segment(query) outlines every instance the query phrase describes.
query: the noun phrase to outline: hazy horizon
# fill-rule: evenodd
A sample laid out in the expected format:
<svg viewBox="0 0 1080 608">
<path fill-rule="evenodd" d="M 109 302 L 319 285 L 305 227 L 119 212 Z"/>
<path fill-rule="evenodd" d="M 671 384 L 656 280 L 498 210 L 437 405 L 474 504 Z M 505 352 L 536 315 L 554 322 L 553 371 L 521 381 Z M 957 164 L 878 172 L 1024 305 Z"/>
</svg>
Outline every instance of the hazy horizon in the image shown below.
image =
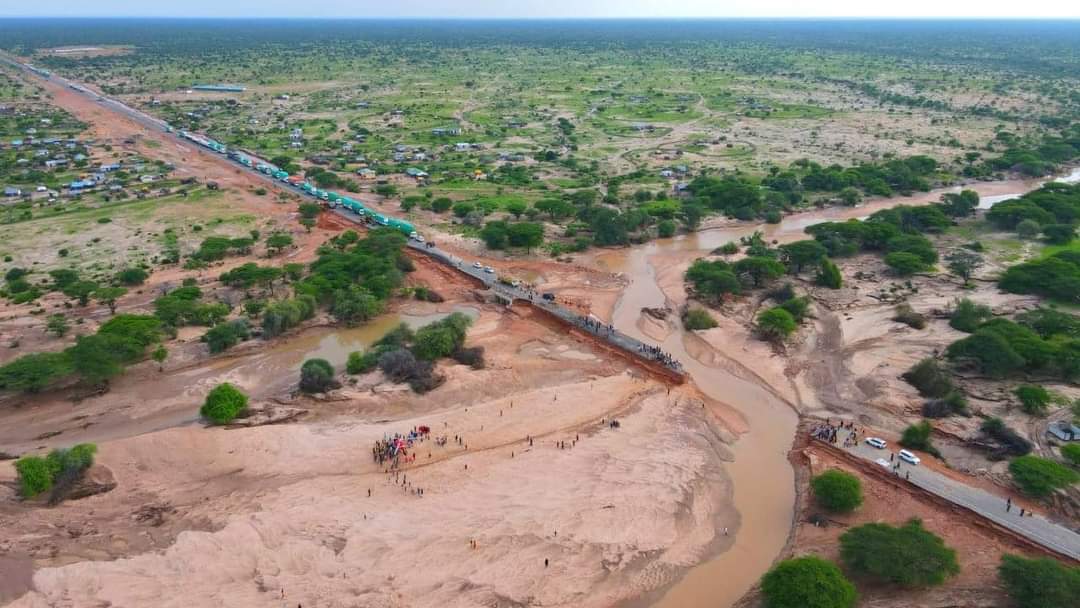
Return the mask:
<svg viewBox="0 0 1080 608">
<path fill-rule="evenodd" d="M 97 0 L 90 11 L 85 0 L 41 0 L 0 8 L 0 18 L 22 17 L 33 18 L 87 17 L 110 18 L 219 18 L 310 19 L 333 18 L 356 19 L 493 20 L 518 19 L 571 20 L 576 19 L 961 19 L 1080 19 L 1080 4 L 1058 0 L 1035 0 L 1021 5 L 1013 2 L 962 0 L 947 3 L 933 0 L 911 0 L 901 5 L 871 5 L 853 0 L 823 0 L 814 4 L 793 0 L 684 0 L 676 4 L 663 0 L 522 0 L 512 3 L 495 0 L 459 0 L 451 7 L 439 0 L 403 0 L 393 3 L 341 0 L 310 0 L 300 3 L 277 0 L 235 0 L 225 3 L 215 0 L 188 0 L 181 4 L 160 4 L 153 6 L 128 0 Z"/>
</svg>

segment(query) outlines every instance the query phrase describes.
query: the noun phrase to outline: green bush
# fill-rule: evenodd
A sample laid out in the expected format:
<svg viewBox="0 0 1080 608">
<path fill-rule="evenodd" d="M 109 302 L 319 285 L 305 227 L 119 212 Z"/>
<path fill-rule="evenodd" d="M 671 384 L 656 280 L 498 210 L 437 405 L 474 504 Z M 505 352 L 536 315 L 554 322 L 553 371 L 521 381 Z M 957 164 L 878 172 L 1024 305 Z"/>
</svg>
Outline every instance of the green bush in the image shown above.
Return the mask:
<svg viewBox="0 0 1080 608">
<path fill-rule="evenodd" d="M 28 393 L 36 393 L 48 387 L 57 381 L 72 374 L 74 369 L 70 356 L 65 352 L 59 353 L 39 353 L 24 355 L 0 367 L 0 389 L 18 391 Z"/>
<path fill-rule="evenodd" d="M 924 451 L 937 456 L 940 454 L 931 442 L 932 425 L 925 420 L 918 423 L 908 426 L 903 432 L 899 443 L 906 448 Z"/>
<path fill-rule="evenodd" d="M 838 513 L 849 513 L 861 505 L 863 501 L 860 479 L 854 475 L 837 469 L 831 469 L 818 476 L 814 477 L 811 484 L 816 500 L 827 510 Z"/>
<path fill-rule="evenodd" d="M 950 375 L 940 367 L 937 361 L 931 357 L 922 360 L 906 372 L 901 375 L 902 378 L 916 388 L 923 397 L 942 398 L 953 392 L 955 388 Z"/>
<path fill-rule="evenodd" d="M 925 315 L 916 312 L 909 304 L 904 303 L 896 306 L 894 310 L 894 315 L 891 320 L 903 323 L 915 329 L 924 329 L 927 323 Z"/>
<path fill-rule="evenodd" d="M 842 275 L 837 265 L 828 258 L 823 259 L 818 273 L 815 278 L 815 282 L 819 285 L 832 289 L 840 289 L 843 284 L 843 280 Z"/>
<path fill-rule="evenodd" d="M 242 392 L 230 383 L 224 383 L 217 386 L 208 393 L 203 406 L 200 410 L 200 414 L 216 424 L 226 424 L 232 421 L 246 409 L 248 404 L 248 397 Z"/>
<path fill-rule="evenodd" d="M 766 608 L 853 608 L 857 600 L 857 594 L 854 586 L 844 576 L 838 567 L 833 563 L 814 556 L 806 556 L 782 561 L 776 565 L 763 577 L 761 586 Z"/>
<path fill-rule="evenodd" d="M 919 257 L 912 253 L 900 251 L 887 254 L 884 259 L 885 263 L 896 272 L 899 276 L 909 276 L 923 271 L 928 270 L 929 266 Z"/>
<path fill-rule="evenodd" d="M 718 325 L 716 321 L 706 310 L 698 308 L 687 309 L 684 314 L 682 320 L 685 329 L 692 330 L 705 330 L 713 328 Z"/>
<path fill-rule="evenodd" d="M 116 280 L 124 285 L 135 286 L 143 284 L 149 275 L 144 269 L 136 267 L 130 267 L 117 273 Z"/>
<path fill-rule="evenodd" d="M 707 301 L 719 301 L 724 295 L 741 293 L 742 285 L 728 263 L 719 260 L 713 261 L 698 259 L 690 267 L 685 274 L 685 278 L 693 287 L 695 296 Z"/>
<path fill-rule="evenodd" d="M 301 391 L 308 393 L 322 393 L 340 386 L 336 380 L 333 366 L 324 359 L 315 358 L 306 360 L 302 366 L 299 387 Z"/>
<path fill-rule="evenodd" d="M 379 352 L 376 350 L 369 350 L 365 352 L 355 351 L 349 354 L 346 365 L 346 372 L 351 375 L 365 374 L 377 368 Z"/>
<path fill-rule="evenodd" d="M 1041 416 L 1045 415 L 1051 401 L 1051 394 L 1043 387 L 1034 385 L 1024 384 L 1014 389 L 1014 393 L 1018 398 L 1025 413 L 1035 416 Z"/>
<path fill-rule="evenodd" d="M 1030 455 L 1026 455 L 1017 458 L 1010 463 L 1009 468 L 1014 480 L 1024 493 L 1037 497 L 1043 497 L 1047 496 L 1057 489 L 1071 485 L 1080 480 L 1080 474 L 1065 466 L 1055 461 Z"/>
<path fill-rule="evenodd" d="M 21 495 L 26 498 L 31 498 L 51 489 L 54 475 L 49 462 L 44 458 L 36 456 L 25 456 L 15 461 L 15 465 Z"/>
<path fill-rule="evenodd" d="M 201 337 L 201 341 L 207 343 L 210 353 L 215 354 L 223 352 L 249 337 L 250 333 L 248 326 L 247 321 L 243 319 L 236 319 L 231 321 L 220 323 L 209 330 Z"/>
<path fill-rule="evenodd" d="M 796 320 L 788 311 L 780 307 L 774 307 L 764 311 L 758 315 L 757 322 L 757 328 L 766 339 L 775 340 L 783 340 L 792 334 L 798 327 Z"/>
<path fill-rule="evenodd" d="M 1061 449 L 1061 453 L 1063 458 L 1072 465 L 1076 467 L 1080 467 L 1080 444 L 1074 443 L 1064 445 Z"/>
<path fill-rule="evenodd" d="M 949 325 L 955 329 L 968 333 L 972 333 L 984 322 L 993 317 L 991 309 L 987 306 L 976 303 L 967 298 L 962 298 L 956 302 L 950 317 Z"/>
<path fill-rule="evenodd" d="M 1054 559 L 1044 557 L 1032 559 L 1005 554 L 997 572 L 1016 608 L 1064 608 L 1068 606 L 1075 606 L 1080 595 L 1080 567 L 1067 566 Z"/>
<path fill-rule="evenodd" d="M 843 563 L 855 575 L 864 576 L 881 583 L 891 583 L 906 587 L 923 587 L 940 585 L 960 571 L 954 550 L 946 546 L 941 538 L 924 529 L 920 520 L 913 519 L 898 528 L 882 523 L 872 523 L 852 528 L 840 536 L 840 552 Z"/>
</svg>

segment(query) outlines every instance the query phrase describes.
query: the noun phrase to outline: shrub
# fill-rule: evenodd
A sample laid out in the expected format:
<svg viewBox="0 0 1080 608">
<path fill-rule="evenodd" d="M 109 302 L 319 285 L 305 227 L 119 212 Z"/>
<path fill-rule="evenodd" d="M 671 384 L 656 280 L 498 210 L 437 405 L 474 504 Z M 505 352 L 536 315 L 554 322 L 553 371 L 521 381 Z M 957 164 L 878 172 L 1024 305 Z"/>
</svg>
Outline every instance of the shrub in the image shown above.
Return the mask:
<svg viewBox="0 0 1080 608">
<path fill-rule="evenodd" d="M 671 220 L 662 220 L 657 226 L 658 236 L 661 238 L 669 238 L 675 235 L 677 227 L 675 222 Z"/>
<path fill-rule="evenodd" d="M 232 421 L 246 409 L 248 404 L 248 397 L 242 392 L 230 383 L 221 383 L 208 393 L 204 403 L 200 410 L 201 415 L 216 424 L 226 424 Z"/>
<path fill-rule="evenodd" d="M 1080 568 L 1073 566 L 1067 566 L 1054 559 L 1044 557 L 1031 559 L 1005 554 L 999 567 L 998 574 L 1014 604 L 1019 608 L 1063 608 L 1070 605 L 1075 605 L 1080 593 Z"/>
<path fill-rule="evenodd" d="M 222 352 L 234 346 L 242 340 L 247 339 L 250 334 L 247 321 L 243 319 L 238 319 L 224 323 L 220 323 L 209 330 L 200 339 L 208 345 L 210 353 L 215 354 Z"/>
<path fill-rule="evenodd" d="M 1016 224 L 1016 232 L 1021 238 L 1028 239 L 1033 239 L 1040 233 L 1042 229 L 1040 225 L 1037 221 L 1030 219 L 1025 219 Z"/>
<path fill-rule="evenodd" d="M 1032 445 L 1029 441 L 1010 428 L 998 417 L 986 419 L 980 426 L 980 430 L 999 443 L 1003 448 L 1000 454 L 994 454 L 1001 457 L 1026 455 L 1031 451 Z"/>
<path fill-rule="evenodd" d="M 74 371 L 72 361 L 67 353 L 35 353 L 22 356 L 0 367 L 0 389 L 13 390 L 28 393 L 37 393 L 64 377 L 71 375 Z"/>
<path fill-rule="evenodd" d="M 1062 457 L 1068 462 L 1075 467 L 1080 467 L 1080 444 L 1071 443 L 1062 447 L 1061 450 Z"/>
<path fill-rule="evenodd" d="M 818 273 L 815 278 L 815 282 L 819 285 L 832 289 L 840 289 L 843 284 L 843 280 L 842 275 L 837 265 L 828 258 L 823 259 Z"/>
<path fill-rule="evenodd" d="M 836 469 L 831 469 L 814 478 L 811 483 L 816 500 L 827 510 L 839 513 L 849 513 L 861 505 L 863 501 L 860 479 L 852 474 Z"/>
<path fill-rule="evenodd" d="M 956 390 L 949 374 L 941 369 L 937 361 L 931 357 L 922 360 L 906 372 L 901 375 L 903 379 L 916 388 L 923 397 L 942 398 Z"/>
<path fill-rule="evenodd" d="M 805 556 L 780 562 L 764 575 L 761 586 L 766 608 L 852 608 L 856 605 L 857 594 L 854 586 L 844 576 L 838 567 L 833 563 L 814 556 Z"/>
<path fill-rule="evenodd" d="M 954 391 L 941 398 L 936 398 L 928 400 L 923 406 L 922 411 L 924 418 L 942 418 L 954 415 L 969 415 L 967 399 L 961 394 Z"/>
<path fill-rule="evenodd" d="M 1020 401 L 1023 411 L 1030 415 L 1037 416 L 1041 416 L 1045 415 L 1051 401 L 1051 394 L 1043 387 L 1034 385 L 1024 384 L 1014 389 L 1014 393 Z"/>
<path fill-rule="evenodd" d="M 991 309 L 987 306 L 976 303 L 967 298 L 962 298 L 957 301 L 951 314 L 949 324 L 955 329 L 968 333 L 972 333 L 984 322 L 993 317 Z"/>
<path fill-rule="evenodd" d="M 774 307 L 761 312 L 757 319 L 757 328 L 766 339 L 775 340 L 783 340 L 792 334 L 797 328 L 797 322 L 790 312 L 780 307 Z"/>
<path fill-rule="evenodd" d="M 693 309 L 688 309 L 684 312 L 682 320 L 685 329 L 692 330 L 705 330 L 713 328 L 718 325 L 714 318 L 704 309 L 695 308 Z"/>
<path fill-rule="evenodd" d="M 341 386 L 336 380 L 333 367 L 326 359 L 314 358 L 305 361 L 302 365 L 299 386 L 300 390 L 307 393 L 322 393 Z"/>
<path fill-rule="evenodd" d="M 397 348 L 382 354 L 379 359 L 378 366 L 389 379 L 394 382 L 402 382 L 406 381 L 416 373 L 417 367 L 417 360 L 413 353 L 403 348 Z"/>
<path fill-rule="evenodd" d="M 414 335 L 413 331 L 406 323 L 401 323 L 387 333 L 374 344 L 375 346 L 402 347 L 412 342 Z"/>
<path fill-rule="evenodd" d="M 801 323 L 809 313 L 810 299 L 805 297 L 794 297 L 784 301 L 780 304 L 780 308 L 784 309 L 790 313 L 797 323 Z"/>
<path fill-rule="evenodd" d="M 481 369 L 485 368 L 484 349 L 481 345 L 476 347 L 460 348 L 451 355 L 454 360 L 458 362 L 469 366 L 475 370 Z"/>
<path fill-rule="evenodd" d="M 367 373 L 376 368 L 378 364 L 378 352 L 374 350 L 370 350 L 366 352 L 354 351 L 349 354 L 346 365 L 346 372 L 351 375 L 355 375 Z"/>
<path fill-rule="evenodd" d="M 924 529 L 920 520 L 912 519 L 902 526 L 895 527 L 880 523 L 872 523 L 852 528 L 840 536 L 840 552 L 843 562 L 852 573 L 886 583 L 893 583 L 905 587 L 921 587 L 941 585 L 946 579 L 960 573 L 955 551 L 945 545 L 941 538 Z"/>
<path fill-rule="evenodd" d="M 988 330 L 980 329 L 970 336 L 953 343 L 946 349 L 946 356 L 951 360 L 959 360 L 973 363 L 982 371 L 991 376 L 1000 378 L 1024 368 L 1026 360 L 1016 352 L 1008 341 L 998 333 Z"/>
<path fill-rule="evenodd" d="M 909 276 L 927 270 L 928 266 L 921 258 L 914 254 L 900 251 L 887 254 L 884 259 L 885 263 L 896 272 L 899 276 Z"/>
<path fill-rule="evenodd" d="M 131 267 L 118 272 L 115 279 L 122 284 L 130 286 L 135 286 L 143 284 L 149 275 L 144 269 L 136 267 Z"/>
<path fill-rule="evenodd" d="M 1059 245 L 1066 244 L 1073 240 L 1076 236 L 1076 227 L 1070 224 L 1051 224 L 1043 227 L 1042 231 L 1048 243 Z"/>
<path fill-rule="evenodd" d="M 1023 492 L 1034 497 L 1045 497 L 1057 489 L 1071 485 L 1080 480 L 1080 474 L 1055 461 L 1030 455 L 1026 455 L 1017 458 L 1010 463 L 1009 468 L 1014 480 Z"/>
<path fill-rule="evenodd" d="M 903 323 L 915 329 L 924 329 L 927 323 L 925 315 L 915 312 L 913 308 L 907 303 L 903 303 L 896 306 L 894 310 L 894 315 L 891 320 Z"/>
<path fill-rule="evenodd" d="M 51 489 L 54 474 L 45 458 L 34 456 L 24 456 L 16 461 L 14 465 L 17 473 L 20 492 L 23 497 L 31 498 Z"/>
<path fill-rule="evenodd" d="M 928 421 L 924 421 L 908 426 L 904 431 L 900 440 L 900 444 L 906 448 L 924 451 L 939 457 L 937 449 L 931 444 L 931 438 L 932 426 Z"/>
</svg>

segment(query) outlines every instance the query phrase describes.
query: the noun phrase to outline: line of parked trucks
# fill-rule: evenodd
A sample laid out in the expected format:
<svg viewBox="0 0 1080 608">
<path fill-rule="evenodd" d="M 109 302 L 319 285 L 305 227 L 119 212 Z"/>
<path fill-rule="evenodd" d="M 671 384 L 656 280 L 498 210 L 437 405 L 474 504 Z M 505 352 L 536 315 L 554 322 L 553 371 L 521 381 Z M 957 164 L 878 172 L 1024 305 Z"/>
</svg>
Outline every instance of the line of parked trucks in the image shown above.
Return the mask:
<svg viewBox="0 0 1080 608">
<path fill-rule="evenodd" d="M 296 189 L 320 201 L 332 209 L 339 206 L 356 214 L 365 222 L 392 228 L 417 241 L 424 242 L 424 238 L 418 234 L 413 225 L 406 221 L 386 215 L 365 206 L 353 198 L 319 188 L 299 176 L 295 176 L 272 164 L 254 161 L 248 156 L 237 150 L 231 150 L 225 145 L 197 133 L 181 130 L 177 133 L 182 137 L 225 156 L 245 167 L 259 172 Z M 166 131 L 173 132 L 173 127 L 166 127 Z"/>
</svg>

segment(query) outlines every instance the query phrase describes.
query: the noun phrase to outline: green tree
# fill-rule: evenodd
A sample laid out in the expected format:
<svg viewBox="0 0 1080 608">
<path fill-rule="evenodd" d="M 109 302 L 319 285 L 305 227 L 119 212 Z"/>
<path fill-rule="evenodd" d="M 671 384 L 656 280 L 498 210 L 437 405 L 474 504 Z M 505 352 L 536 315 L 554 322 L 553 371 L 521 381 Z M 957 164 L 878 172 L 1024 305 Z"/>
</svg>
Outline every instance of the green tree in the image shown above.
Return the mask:
<svg viewBox="0 0 1080 608">
<path fill-rule="evenodd" d="M 1009 468 L 1015 482 L 1025 493 L 1035 497 L 1044 497 L 1049 495 L 1057 489 L 1071 485 L 1080 480 L 1080 474 L 1065 466 L 1055 461 L 1030 455 L 1025 455 L 1015 459 L 1010 463 Z"/>
<path fill-rule="evenodd" d="M 433 212 L 440 213 L 444 213 L 449 210 L 453 205 L 452 199 L 445 197 L 441 197 L 433 200 L 431 207 Z"/>
<path fill-rule="evenodd" d="M 299 387 L 301 391 L 308 393 L 322 393 L 340 386 L 335 377 L 333 366 L 326 359 L 314 358 L 305 361 L 301 368 Z"/>
<path fill-rule="evenodd" d="M 350 353 L 347 360 L 346 367 L 346 372 L 351 375 L 363 374 L 372 371 L 377 367 L 380 353 L 377 349 L 373 349 L 366 352 L 356 351 Z"/>
<path fill-rule="evenodd" d="M 83 381 L 95 385 L 102 384 L 123 372 L 124 364 L 133 360 L 137 353 L 137 346 L 122 338 L 99 333 L 99 334 L 78 337 L 75 345 L 67 350 L 75 372 L 79 374 Z"/>
<path fill-rule="evenodd" d="M 758 315 L 757 322 L 757 328 L 766 339 L 775 340 L 783 340 L 792 334 L 797 328 L 797 322 L 790 312 L 780 307 L 774 307 L 764 311 Z"/>
<path fill-rule="evenodd" d="M 291 246 L 294 241 L 292 236 L 286 233 L 277 232 L 270 235 L 266 240 L 266 244 L 268 251 L 271 255 L 276 255 L 286 248 Z"/>
<path fill-rule="evenodd" d="M 221 353 L 234 346 L 242 340 L 247 339 L 250 334 L 246 319 L 236 319 L 231 321 L 222 322 L 214 326 L 202 336 L 201 341 L 206 343 L 211 354 Z"/>
<path fill-rule="evenodd" d="M 690 267 L 685 274 L 685 279 L 692 284 L 695 296 L 710 301 L 716 301 L 728 294 L 737 294 L 741 292 L 742 286 L 728 263 L 721 261 L 709 261 L 702 259 L 697 259 Z"/>
<path fill-rule="evenodd" d="M 818 273 L 815 278 L 815 282 L 819 285 L 833 289 L 840 289 L 843 284 L 843 280 L 842 275 L 837 265 L 831 259 L 826 258 L 821 261 L 821 265 Z"/>
<path fill-rule="evenodd" d="M 78 300 L 80 306 L 87 306 L 91 295 L 99 288 L 97 282 L 86 280 L 81 280 L 67 286 L 63 291 L 64 295 Z"/>
<path fill-rule="evenodd" d="M 706 310 L 699 308 L 687 309 L 682 318 L 684 328 L 688 330 L 705 330 L 713 328 L 717 326 L 717 322 L 713 318 Z"/>
<path fill-rule="evenodd" d="M 779 246 L 781 261 L 796 274 L 800 274 L 806 266 L 818 266 L 825 259 L 828 252 L 825 246 L 815 240 L 803 240 Z"/>
<path fill-rule="evenodd" d="M 331 312 L 334 317 L 350 326 L 354 326 L 369 321 L 383 311 L 383 301 L 378 298 L 365 288 L 354 284 L 345 289 L 339 290 L 334 292 Z"/>
<path fill-rule="evenodd" d="M 657 226 L 658 236 L 661 238 L 669 238 L 675 235 L 677 228 L 675 222 L 669 219 L 664 219 Z"/>
<path fill-rule="evenodd" d="M 827 510 L 838 513 L 848 513 L 859 507 L 863 501 L 861 483 L 858 477 L 849 473 L 836 469 L 831 469 L 813 478 L 811 484 L 816 500 Z"/>
<path fill-rule="evenodd" d="M 984 259 L 979 255 L 971 251 L 964 249 L 957 249 L 946 256 L 945 259 L 949 271 L 956 276 L 962 279 L 965 285 L 968 283 L 976 270 L 983 265 Z"/>
<path fill-rule="evenodd" d="M 882 523 L 872 523 L 852 528 L 840 536 L 840 552 L 843 563 L 853 574 L 870 578 L 882 583 L 891 583 L 906 587 L 924 587 L 940 585 L 960 571 L 954 550 L 946 546 L 941 538 L 924 529 L 920 520 L 913 519 L 898 528 Z"/>
<path fill-rule="evenodd" d="M 200 410 L 201 415 L 216 424 L 226 424 L 232 421 L 248 407 L 248 397 L 231 383 L 223 383 L 218 385 L 208 393 L 204 403 Z"/>
<path fill-rule="evenodd" d="M 543 243 L 544 234 L 543 225 L 531 222 L 518 222 L 508 226 L 507 231 L 507 236 L 508 244 L 515 247 L 523 247 L 527 251 L 539 246 Z"/>
<path fill-rule="evenodd" d="M 1023 557 L 1005 554 L 999 567 L 998 574 L 1015 606 L 1019 608 L 1063 608 L 1075 604 L 1080 594 L 1080 567 L 1067 566 L 1054 559 L 1044 557 L 1029 559 Z"/>
<path fill-rule="evenodd" d="M 776 565 L 763 577 L 761 586 L 766 608 L 854 608 L 857 600 L 856 589 L 835 564 L 814 556 L 806 556 L 782 561 Z"/>
<path fill-rule="evenodd" d="M 783 264 L 772 259 L 764 257 L 747 257 L 738 261 L 733 265 L 733 269 L 736 274 L 740 276 L 748 276 L 753 283 L 754 287 L 759 287 L 764 284 L 783 275 L 786 270 Z"/>
<path fill-rule="evenodd" d="M 1053 245 L 1062 245 L 1071 242 L 1076 236 L 1076 227 L 1070 224 L 1051 224 L 1042 227 L 1042 232 L 1047 242 Z"/>
<path fill-rule="evenodd" d="M 487 222 L 480 232 L 480 238 L 484 241 L 485 245 L 488 249 L 497 250 L 505 249 L 508 243 L 508 226 L 506 222 L 501 220 Z"/>
<path fill-rule="evenodd" d="M 515 217 L 515 219 L 519 219 L 526 212 L 528 206 L 524 201 L 513 200 L 506 203 L 505 208 L 506 211 Z"/>
<path fill-rule="evenodd" d="M 62 337 L 67 333 L 70 327 L 66 317 L 63 314 L 57 313 L 50 315 L 47 319 L 46 328 L 47 332 L 51 333 L 57 337 Z"/>
<path fill-rule="evenodd" d="M 861 202 L 862 198 L 861 193 L 856 188 L 850 187 L 846 187 L 840 191 L 838 195 L 843 204 L 849 206 L 853 206 Z"/>
<path fill-rule="evenodd" d="M 1044 416 L 1051 401 L 1051 394 L 1044 388 L 1040 386 L 1027 384 L 1022 384 L 1014 389 L 1014 393 L 1020 401 L 1023 411 L 1029 415 L 1038 416 Z"/>
<path fill-rule="evenodd" d="M 108 306 L 111 314 L 116 314 L 116 308 L 117 300 L 122 297 L 127 293 L 127 289 L 122 287 L 100 287 L 91 294 L 97 301 Z"/>
<path fill-rule="evenodd" d="M 1034 239 L 1043 229 L 1037 221 L 1030 219 L 1025 219 L 1016 224 L 1016 232 L 1021 238 L 1028 239 Z"/>
</svg>

